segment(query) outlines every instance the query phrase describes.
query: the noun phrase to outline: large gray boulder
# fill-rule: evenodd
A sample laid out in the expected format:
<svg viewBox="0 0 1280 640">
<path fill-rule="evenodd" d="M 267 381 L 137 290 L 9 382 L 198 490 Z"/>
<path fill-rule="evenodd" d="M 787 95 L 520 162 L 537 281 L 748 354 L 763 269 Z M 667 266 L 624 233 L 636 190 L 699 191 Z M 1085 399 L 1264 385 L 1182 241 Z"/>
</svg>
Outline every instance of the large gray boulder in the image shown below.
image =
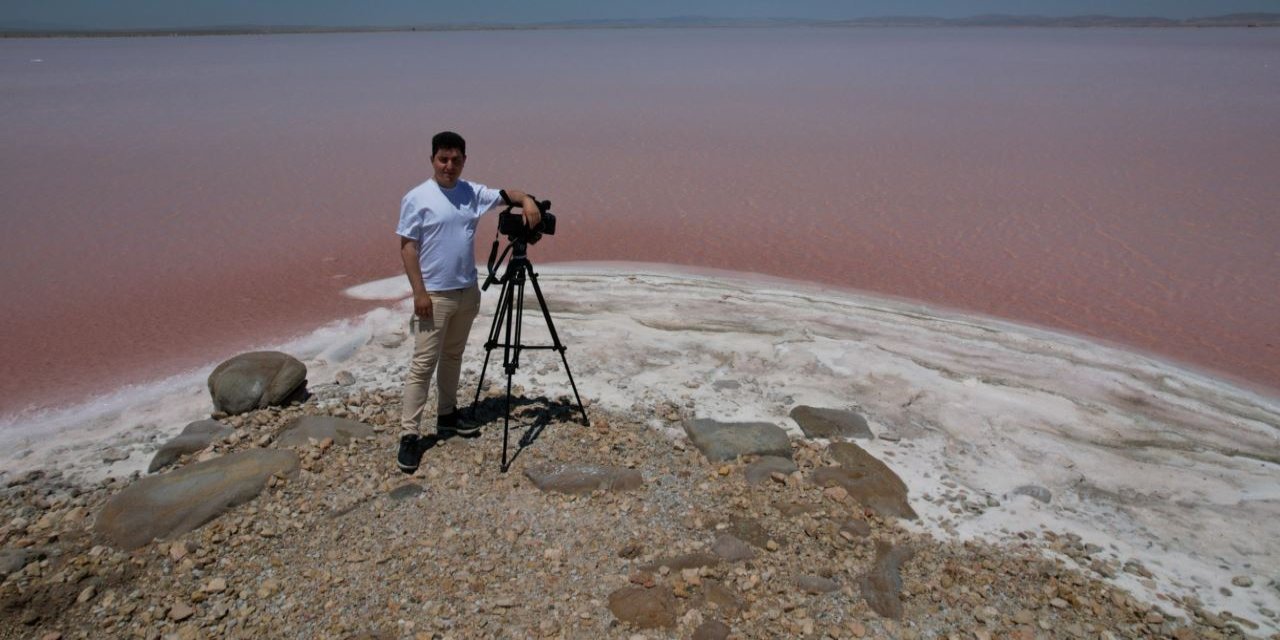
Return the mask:
<svg viewBox="0 0 1280 640">
<path fill-rule="evenodd" d="M 789 437 L 783 429 L 772 423 L 760 422 L 726 423 L 708 419 L 685 420 L 683 426 L 691 441 L 704 455 L 711 462 L 729 461 L 744 455 L 776 456 L 786 458 L 792 457 Z"/>
<path fill-rule="evenodd" d="M 581 463 L 547 463 L 528 468 L 524 474 L 541 490 L 572 494 L 588 494 L 596 490 L 615 491 L 623 491 L 637 489 L 643 485 L 643 475 L 637 470 L 621 467 Z"/>
<path fill-rule="evenodd" d="M 800 427 L 807 438 L 844 438 L 848 437 L 866 439 L 875 438 L 867 422 L 861 415 L 851 411 L 823 408 L 802 405 L 793 408 L 789 415 Z"/>
<path fill-rule="evenodd" d="M 311 439 L 321 441 L 327 438 L 332 438 L 334 443 L 345 446 L 353 439 L 371 437 L 374 433 L 373 427 L 367 424 L 351 420 L 329 416 L 303 416 L 290 422 L 277 438 L 277 446 L 288 447 L 308 444 Z"/>
<path fill-rule="evenodd" d="M 152 473 L 162 469 L 176 462 L 181 456 L 201 451 L 214 441 L 230 435 L 234 430 L 230 427 L 214 420 L 200 420 L 188 424 L 179 435 L 167 442 L 157 451 L 148 468 L 148 473 Z"/>
<path fill-rule="evenodd" d="M 297 454 L 291 450 L 255 449 L 231 454 L 211 460 L 186 466 L 178 470 L 141 479 L 111 498 L 101 511 L 95 524 L 95 530 L 117 548 L 132 549 L 145 545 L 156 539 L 166 539 L 194 530 L 232 508 L 254 498 L 264 487 L 269 477 L 276 474 L 289 475 L 295 474 L 300 464 Z"/>
<path fill-rule="evenodd" d="M 306 394 L 306 367 L 302 362 L 287 354 L 271 351 L 242 353 L 218 365 L 207 379 L 215 410 L 233 415 L 271 406 L 280 406 L 296 400 L 304 399 Z"/>
</svg>

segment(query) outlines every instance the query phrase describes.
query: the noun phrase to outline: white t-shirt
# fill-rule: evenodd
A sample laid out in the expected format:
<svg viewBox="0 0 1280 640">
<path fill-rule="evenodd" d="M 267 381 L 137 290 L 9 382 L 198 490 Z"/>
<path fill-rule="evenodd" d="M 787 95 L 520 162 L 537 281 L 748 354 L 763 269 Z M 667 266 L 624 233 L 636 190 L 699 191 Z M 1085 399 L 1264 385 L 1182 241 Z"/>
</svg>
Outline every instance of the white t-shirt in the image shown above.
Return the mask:
<svg viewBox="0 0 1280 640">
<path fill-rule="evenodd" d="M 443 189 L 433 178 L 407 192 L 402 202 L 397 235 L 419 242 L 419 259 L 425 286 L 428 292 L 466 288 L 477 283 L 477 272 L 474 251 L 474 236 L 479 217 L 501 202 L 500 192 L 483 185 L 459 179 L 454 189 Z"/>
</svg>

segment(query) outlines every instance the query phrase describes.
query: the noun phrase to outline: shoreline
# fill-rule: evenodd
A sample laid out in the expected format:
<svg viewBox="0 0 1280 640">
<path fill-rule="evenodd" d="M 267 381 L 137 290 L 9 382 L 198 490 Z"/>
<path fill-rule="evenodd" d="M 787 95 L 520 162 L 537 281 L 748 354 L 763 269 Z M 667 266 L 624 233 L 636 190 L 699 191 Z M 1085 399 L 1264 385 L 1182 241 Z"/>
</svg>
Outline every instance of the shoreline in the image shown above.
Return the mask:
<svg viewBox="0 0 1280 640">
<path fill-rule="evenodd" d="M 774 422 L 794 434 L 797 428 L 787 414 L 796 405 L 843 407 L 863 413 L 879 436 L 867 448 L 893 466 L 909 487 L 922 520 L 919 531 L 949 539 L 1000 541 L 1031 524 L 1069 533 L 1138 561 L 1162 583 L 1193 594 L 1213 610 L 1226 608 L 1280 630 L 1280 622 L 1256 614 L 1254 600 L 1280 611 L 1280 594 L 1260 588 L 1230 597 L 1220 594 L 1235 575 L 1276 558 L 1274 522 L 1280 461 L 1273 454 L 1280 422 L 1280 402 L 1158 360 L 1058 332 L 777 278 L 728 278 L 725 273 L 645 265 L 553 264 L 537 268 L 583 400 L 628 417 L 670 439 L 681 439 L 684 418 Z M 151 452 L 186 423 L 209 414 L 203 370 L 171 379 L 147 401 L 65 416 L 60 435 L 6 450 L 28 453 L 1 462 L 6 482 L 29 469 L 57 467 L 81 482 L 95 482 L 144 470 Z M 312 390 L 323 396 L 363 389 L 394 390 L 407 361 L 403 278 L 395 277 L 350 288 L 347 295 L 388 305 L 282 347 L 307 363 Z M 550 397 L 570 392 L 559 362 L 529 354 L 514 382 Z M 480 345 L 496 296 L 487 295 L 467 352 L 460 400 L 468 403 L 484 352 Z M 1161 592 L 1140 575 L 1117 572 L 1116 583 L 1154 601 Z M 1013 495 L 1018 486 L 1040 486 L 1054 497 L 1044 503 Z M 526 325 L 528 343 L 538 343 L 539 326 L 534 315 Z M 1204 522 L 1232 520 L 1231 531 L 1205 531 Z M 335 383 L 342 371 L 358 381 L 351 389 Z M 487 381 L 497 379 L 491 362 Z"/>
<path fill-rule="evenodd" d="M 973 310 L 853 287 L 768 274 L 690 265 L 628 261 L 568 260 L 539 264 L 538 270 L 597 269 L 604 273 L 629 273 L 675 275 L 710 280 L 721 279 L 765 284 L 782 288 L 807 288 L 865 300 L 883 300 L 889 304 L 917 308 L 921 314 L 960 319 L 982 325 L 1021 327 L 1064 339 L 1137 355 L 1177 370 L 1182 374 L 1231 386 L 1254 395 L 1262 402 L 1280 402 L 1280 389 L 1231 373 L 1112 339 L 1089 335 L 1029 321 L 985 314 Z M 5 442 L 7 433 L 28 423 L 59 426 L 74 422 L 77 416 L 123 409 L 131 402 L 132 394 L 151 397 L 165 389 L 203 379 L 222 358 L 193 365 L 187 364 L 176 367 L 161 367 L 165 371 L 155 374 L 140 374 L 123 386 L 92 392 L 78 399 L 48 400 L 28 403 L 27 407 L 0 414 L 0 443 Z M 344 332 L 346 327 L 359 323 L 382 306 L 354 315 L 338 316 L 309 330 L 292 331 L 275 338 L 250 338 L 234 341 L 238 346 L 226 351 L 225 358 L 243 351 L 278 349 L 285 345 L 308 352 L 326 341 L 331 334 Z M 407 296 L 407 286 L 396 286 L 400 274 L 335 291 L 336 295 L 375 305 L 385 305 Z M 481 263 L 478 267 L 482 283 L 486 267 Z M 199 358 L 185 357 L 183 362 L 194 362 Z"/>
</svg>

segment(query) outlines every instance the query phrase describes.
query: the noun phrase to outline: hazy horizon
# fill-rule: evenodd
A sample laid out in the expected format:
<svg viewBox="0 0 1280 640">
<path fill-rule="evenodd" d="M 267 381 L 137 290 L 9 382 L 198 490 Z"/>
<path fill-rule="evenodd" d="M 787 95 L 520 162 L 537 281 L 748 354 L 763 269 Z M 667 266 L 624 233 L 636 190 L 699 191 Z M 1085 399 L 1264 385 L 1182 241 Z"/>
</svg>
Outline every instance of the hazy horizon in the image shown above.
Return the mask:
<svg viewBox="0 0 1280 640">
<path fill-rule="evenodd" d="M 436 24 L 533 24 L 551 22 L 606 20 L 653 20 L 692 16 L 720 19 L 801 19 L 832 20 L 902 16 L 957 18 L 996 14 L 1059 17 L 1096 15 L 1188 19 L 1230 14 L 1280 11 L 1275 0 L 975 0 L 957 1 L 945 0 L 863 1 L 805 0 L 798 2 L 709 0 L 640 2 L 632 0 L 589 6 L 575 0 L 543 0 L 535 3 L 498 0 L 468 3 L 416 2 L 409 0 L 379 0 L 357 6 L 333 1 L 309 2 L 297 0 L 252 4 L 214 0 L 197 0 L 185 3 L 157 3 L 144 0 L 128 0 L 106 4 L 89 0 L 58 0 L 51 2 L 19 0 L 0 6 L 0 27 L 98 30 L 246 26 L 364 27 Z"/>
</svg>

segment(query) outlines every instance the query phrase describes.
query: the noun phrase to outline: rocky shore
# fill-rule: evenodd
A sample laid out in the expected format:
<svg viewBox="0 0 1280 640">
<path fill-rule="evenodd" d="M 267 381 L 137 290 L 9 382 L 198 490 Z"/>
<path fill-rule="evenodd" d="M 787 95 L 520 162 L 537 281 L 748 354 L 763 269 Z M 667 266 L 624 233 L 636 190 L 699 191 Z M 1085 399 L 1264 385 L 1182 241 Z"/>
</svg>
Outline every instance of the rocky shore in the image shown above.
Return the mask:
<svg viewBox="0 0 1280 640">
<path fill-rule="evenodd" d="M 589 405 L 589 427 L 565 398 L 518 397 L 511 443 L 526 437 L 509 473 L 500 473 L 501 401 L 489 390 L 478 407 L 485 426 L 479 438 L 440 440 L 425 452 L 419 472 L 407 477 L 394 467 L 399 389 L 324 384 L 306 402 L 251 411 L 193 429 L 181 447 L 169 450 L 158 476 L 115 478 L 89 485 L 51 468 L 8 479 L 0 494 L 0 638 L 731 638 L 1243 638 L 1255 633 L 1254 624 L 1155 587 L 1161 601 L 1150 603 L 1107 581 L 1119 573 L 1154 580 L 1142 565 L 1043 526 L 1008 532 L 1011 543 L 941 541 L 911 525 L 912 504 L 947 502 L 959 513 L 984 509 L 993 497 L 915 495 L 893 472 L 894 459 L 879 460 L 836 432 L 808 438 L 719 439 L 726 431 L 673 405 L 610 413 Z M 272 459 L 253 474 L 203 473 L 231 486 L 242 479 L 253 491 L 221 494 L 196 518 L 191 505 L 168 502 L 203 468 L 266 455 Z M 672 437 L 647 425 L 655 414 L 681 422 L 687 436 Z M 138 488 L 156 478 L 181 479 L 163 493 L 140 497 Z M 175 532 L 152 542 L 149 529 L 172 514 Z M 147 511 L 112 509 L 124 497 L 151 501 Z M 207 448 L 191 444 L 192 435 L 208 434 Z M 819 410 L 812 429 L 829 428 Z"/>
</svg>

